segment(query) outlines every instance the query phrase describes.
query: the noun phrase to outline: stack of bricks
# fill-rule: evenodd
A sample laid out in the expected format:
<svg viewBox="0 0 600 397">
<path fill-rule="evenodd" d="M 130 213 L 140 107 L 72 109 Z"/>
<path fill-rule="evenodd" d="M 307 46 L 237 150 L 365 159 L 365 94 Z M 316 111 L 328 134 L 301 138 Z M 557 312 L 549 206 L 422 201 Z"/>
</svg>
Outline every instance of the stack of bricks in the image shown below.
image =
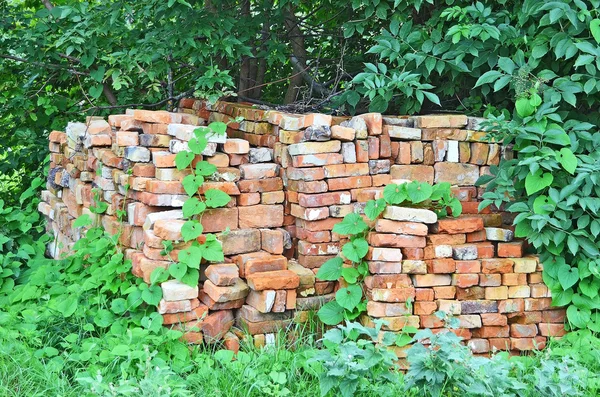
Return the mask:
<svg viewBox="0 0 600 397">
<path fill-rule="evenodd" d="M 552 308 L 548 289 L 541 281 L 541 267 L 535 256 L 524 256 L 524 241 L 513 241 L 513 233 L 510 229 L 484 226 L 486 217 L 479 215 L 462 215 L 456 218 L 437 219 L 436 214 L 429 210 L 389 206 L 375 223 L 374 230 L 368 235 L 369 246 L 368 261 L 370 274 L 365 281 L 368 301 L 367 313 L 361 320 L 367 324 L 372 324 L 372 318 L 381 318 L 389 323 L 384 329 L 399 332 L 405 326 L 430 329 L 434 332 L 447 332 L 446 324 L 434 314 L 439 310 L 458 319 L 460 328 L 450 330 L 464 339 L 475 353 L 488 353 L 495 350 L 530 350 L 544 347 L 548 336 L 563 336 L 565 310 Z M 406 349 L 396 349 L 399 357 L 406 357 Z"/>
<path fill-rule="evenodd" d="M 222 340 L 232 347 L 245 329 L 259 346 L 272 340 L 276 330 L 307 319 L 309 313 L 334 297 L 338 283 L 317 280 L 315 276 L 321 264 L 339 254 L 343 240 L 332 228 L 351 212 L 363 213 L 365 202 L 381 196 L 385 185 L 407 179 L 432 183 L 449 182 L 462 204 L 464 215 L 457 219 L 434 219 L 435 213 L 424 210 L 390 208 L 369 237 L 368 312 L 363 321 L 382 316 L 390 321 L 389 329 L 397 330 L 402 323 L 442 330 L 434 312 L 441 309 L 460 317 L 460 333 L 476 353 L 499 349 L 526 350 L 544 342 L 547 336 L 563 334 L 564 310 L 550 310 L 550 299 L 541 279 L 541 266 L 534 257 L 523 257 L 524 245 L 511 239 L 511 215 L 488 209 L 479 214 L 477 208 L 484 189 L 473 184 L 503 157 L 510 158 L 513 153 L 499 144 L 484 142 L 478 119 L 457 115 L 389 117 L 374 112 L 349 118 L 317 114 L 298 115 L 244 104 L 220 102 L 212 106 L 196 99 L 183 99 L 177 113 L 128 110 L 125 114 L 109 116 L 108 122 L 94 117 L 83 123 L 70 123 L 64 132 L 50 133 L 51 171 L 39 210 L 49 218 L 48 227 L 57 240 L 48 249 L 55 258 L 70 250 L 83 231 L 71 225 L 95 203 L 93 187 L 107 207 L 101 223 L 112 234 L 122 229 L 120 240 L 133 264 L 133 273 L 148 282 L 152 271 L 158 267 L 167 268 L 176 262 L 179 250 L 188 246 L 181 242 L 182 206 L 187 197 L 181 183 L 188 171 L 178 171 L 174 163 L 175 155 L 186 148 L 195 128 L 216 121 L 228 122 L 227 137 L 212 136 L 201 158 L 215 165 L 218 171 L 206 180 L 200 192 L 218 188 L 233 197 L 226 207 L 207 211 L 202 218 L 204 233 L 216 233 L 225 254 L 224 263 L 203 263 L 197 288 L 172 280 L 162 284 L 163 298 L 158 309 L 167 325 L 186 331 L 184 338 L 190 342 Z M 174 247 L 167 258 L 160 253 L 168 241 Z"/>
</svg>

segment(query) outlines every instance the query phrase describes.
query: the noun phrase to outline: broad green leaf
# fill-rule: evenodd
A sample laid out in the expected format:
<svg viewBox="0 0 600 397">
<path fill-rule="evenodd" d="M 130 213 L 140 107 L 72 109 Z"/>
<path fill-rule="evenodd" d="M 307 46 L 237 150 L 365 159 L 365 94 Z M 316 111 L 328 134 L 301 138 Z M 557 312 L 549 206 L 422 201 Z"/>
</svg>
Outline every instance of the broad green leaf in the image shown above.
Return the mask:
<svg viewBox="0 0 600 397">
<path fill-rule="evenodd" d="M 80 216 L 73 222 L 73 227 L 75 228 L 92 225 L 93 221 L 88 214 L 84 214 Z"/>
<path fill-rule="evenodd" d="M 195 175 L 191 174 L 184 177 L 182 181 L 182 185 L 188 196 L 192 196 L 197 193 L 198 193 L 198 189 L 203 185 L 204 179 L 201 175 Z"/>
<path fill-rule="evenodd" d="M 178 262 L 180 263 L 175 263 L 169 266 L 168 271 L 171 276 L 177 280 L 181 280 L 184 276 L 186 273 L 188 268 L 187 265 L 182 262 Z"/>
<path fill-rule="evenodd" d="M 565 170 L 571 174 L 575 172 L 578 162 L 577 158 L 569 148 L 562 148 L 557 155 L 558 160 Z"/>
<path fill-rule="evenodd" d="M 360 215 L 355 213 L 350 213 L 344 217 L 343 221 L 334 225 L 333 232 L 343 235 L 353 235 L 358 234 L 366 230 L 368 226 L 364 221 Z"/>
<path fill-rule="evenodd" d="M 577 267 L 572 267 L 566 264 L 562 265 L 558 268 L 558 279 L 563 289 L 566 290 L 570 288 L 576 284 L 579 280 L 579 272 Z"/>
<path fill-rule="evenodd" d="M 383 195 L 385 201 L 389 204 L 395 205 L 400 204 L 406 200 L 408 196 L 406 186 L 406 184 L 396 185 L 398 184 L 389 184 L 384 188 Z"/>
<path fill-rule="evenodd" d="M 160 267 L 156 267 L 152 272 L 150 276 L 150 280 L 151 284 L 159 284 L 167 280 L 168 278 L 168 273 L 167 269 Z"/>
<path fill-rule="evenodd" d="M 331 325 L 336 325 L 343 321 L 344 317 L 344 308 L 340 306 L 336 300 L 332 300 L 321 307 L 317 313 L 319 318 L 324 324 Z"/>
<path fill-rule="evenodd" d="M 89 93 L 92 98 L 97 99 L 102 95 L 103 91 L 103 86 L 102 84 L 98 84 L 89 88 Z"/>
<path fill-rule="evenodd" d="M 94 322 L 97 326 L 105 328 L 106 327 L 110 326 L 113 322 L 115 318 L 113 314 L 109 311 L 105 309 L 102 309 L 98 311 L 94 317 Z"/>
<path fill-rule="evenodd" d="M 525 183 L 526 190 L 528 195 L 531 195 L 551 185 L 554 179 L 553 175 L 550 173 L 545 173 L 540 169 L 533 174 L 528 174 L 526 178 Z"/>
<path fill-rule="evenodd" d="M 567 309 L 567 317 L 569 322 L 577 328 L 583 328 L 583 329 L 587 328 L 587 324 L 591 318 L 591 311 L 588 309 L 581 309 L 574 305 L 570 305 Z"/>
<path fill-rule="evenodd" d="M 338 256 L 328 260 L 322 264 L 317 273 L 316 276 L 319 280 L 330 281 L 337 281 L 341 277 L 342 273 L 343 259 Z"/>
<path fill-rule="evenodd" d="M 597 18 L 590 21 L 590 31 L 593 37 L 598 44 L 600 44 L 600 19 Z"/>
<path fill-rule="evenodd" d="M 413 203 L 419 203 L 424 201 L 430 198 L 432 193 L 432 188 L 430 184 L 416 181 L 407 184 L 406 188 L 409 200 Z"/>
<path fill-rule="evenodd" d="M 342 268 L 342 276 L 346 282 L 350 284 L 354 284 L 358 281 L 359 273 L 357 269 L 353 267 L 345 267 L 347 268 Z"/>
<path fill-rule="evenodd" d="M 535 109 L 530 103 L 529 99 L 524 97 L 521 97 L 516 101 L 515 106 L 518 115 L 523 118 L 529 116 L 534 113 Z"/>
<path fill-rule="evenodd" d="M 74 295 L 70 295 L 65 298 L 61 299 L 57 306 L 57 310 L 65 317 L 69 317 L 74 314 L 78 306 L 78 298 Z"/>
<path fill-rule="evenodd" d="M 182 250 L 178 254 L 178 260 L 183 263 L 184 263 L 189 267 L 195 269 L 199 269 L 200 264 L 202 259 L 202 252 L 201 248 L 193 244 L 192 246 Z"/>
<path fill-rule="evenodd" d="M 188 218 L 202 213 L 206 210 L 206 204 L 195 197 L 192 197 L 187 199 L 184 203 L 182 210 L 183 210 L 183 215 Z"/>
<path fill-rule="evenodd" d="M 220 190 L 216 189 L 209 189 L 204 193 L 206 206 L 210 208 L 214 208 L 223 207 L 227 205 L 231 201 L 231 197 L 226 193 Z"/>
<path fill-rule="evenodd" d="M 366 240 L 361 238 L 358 238 L 354 240 L 347 243 L 343 246 L 342 251 L 343 255 L 349 260 L 353 262 L 359 262 L 367 254 L 369 246 Z"/>
<path fill-rule="evenodd" d="M 152 285 L 145 289 L 142 293 L 142 299 L 148 304 L 152 306 L 157 306 L 162 298 L 162 290 L 160 286 L 156 285 Z"/>
<path fill-rule="evenodd" d="M 209 234 L 206 238 L 205 243 L 200 246 L 202 258 L 209 261 L 216 262 L 220 262 L 224 260 L 224 256 L 221 242 L 217 240 L 213 234 Z"/>
<path fill-rule="evenodd" d="M 551 212 L 548 210 L 544 209 L 544 206 L 551 205 L 549 206 L 554 206 L 556 203 L 549 197 L 544 195 L 540 195 L 534 200 L 533 207 L 534 213 L 545 215 L 543 214 L 548 214 Z M 522 203 L 520 204 L 524 204 L 526 203 Z"/>
<path fill-rule="evenodd" d="M 178 170 L 181 170 L 187 168 L 192 162 L 194 158 L 194 154 L 188 151 L 180 151 L 180 152 L 176 154 L 175 160 L 175 164 Z"/>
<path fill-rule="evenodd" d="M 572 289 L 568 289 L 564 291 L 552 291 L 552 305 L 555 306 L 566 306 L 570 304 L 572 300 L 573 295 L 573 291 Z"/>
<path fill-rule="evenodd" d="M 225 135 L 227 126 L 225 123 L 221 122 L 211 122 L 208 126 L 215 134 L 220 135 Z"/>
<path fill-rule="evenodd" d="M 193 155 L 201 155 L 208 145 L 208 141 L 206 138 L 202 137 L 194 137 L 188 142 L 188 146 L 190 150 L 193 157 L 191 158 L 196 157 Z"/>
<path fill-rule="evenodd" d="M 502 76 L 502 73 L 498 71 L 493 70 L 486 72 L 480 76 L 475 85 L 474 88 L 487 83 L 491 83 L 493 82 L 501 76 Z"/>
<path fill-rule="evenodd" d="M 347 310 L 352 310 L 359 304 L 362 299 L 362 290 L 359 285 L 353 284 L 355 285 L 350 285 L 337 291 L 335 296 L 338 304 L 342 307 Z"/>
<path fill-rule="evenodd" d="M 200 175 L 206 176 L 210 176 L 217 172 L 217 168 L 215 165 L 203 160 L 203 161 L 198 162 L 196 166 L 196 173 Z"/>
<path fill-rule="evenodd" d="M 116 314 L 123 314 L 127 309 L 127 303 L 125 299 L 121 298 L 115 298 L 111 303 L 111 310 Z"/>
<path fill-rule="evenodd" d="M 196 239 L 201 235 L 203 231 L 203 227 L 201 223 L 193 220 L 190 220 L 185 222 L 182 226 L 181 231 L 182 237 L 185 242 Z"/>
<path fill-rule="evenodd" d="M 385 199 L 379 199 L 377 200 L 369 200 L 365 206 L 364 212 L 370 220 L 374 220 L 379 217 L 380 214 L 385 210 L 386 206 Z"/>
<path fill-rule="evenodd" d="M 193 287 L 198 285 L 199 279 L 199 272 L 197 269 L 193 268 L 188 268 L 186 274 L 182 277 L 180 281 L 188 285 Z"/>
</svg>

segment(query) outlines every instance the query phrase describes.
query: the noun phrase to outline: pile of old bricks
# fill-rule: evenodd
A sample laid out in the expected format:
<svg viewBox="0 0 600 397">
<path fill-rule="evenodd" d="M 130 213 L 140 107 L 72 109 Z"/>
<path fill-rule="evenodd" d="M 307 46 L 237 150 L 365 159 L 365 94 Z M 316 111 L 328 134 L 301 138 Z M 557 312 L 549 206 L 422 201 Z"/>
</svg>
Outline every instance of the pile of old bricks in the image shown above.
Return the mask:
<svg viewBox="0 0 600 397">
<path fill-rule="evenodd" d="M 458 115 L 391 117 L 373 113 L 350 118 L 318 114 L 296 115 L 245 104 L 221 102 L 211 106 L 200 100 L 183 99 L 177 112 L 133 110 L 104 119 L 90 118 L 84 123 L 69 123 L 65 131 L 50 133 L 51 171 L 39 210 L 49 218 L 48 227 L 57 240 L 48 249 L 55 258 L 69 251 L 82 232 L 71 223 L 94 204 L 94 187 L 108 207 L 101 221 L 106 230 L 113 233 L 121 230 L 121 242 L 133 264 L 133 273 L 148 282 L 153 269 L 170 267 L 185 244 L 181 242 L 182 206 L 187 197 L 180 180 L 187 174 L 175 168 L 174 158 L 187 144 L 197 127 L 215 121 L 228 122 L 227 137 L 213 137 L 201 158 L 217 166 L 217 172 L 206 181 L 199 194 L 210 188 L 223 190 L 233 198 L 226 208 L 210 210 L 201 217 L 205 233 L 216 233 L 227 259 L 222 263 L 203 263 L 198 287 L 190 287 L 172 279 L 162 284 L 163 298 L 158 309 L 167 325 L 184 331 L 188 342 L 223 340 L 228 347 L 236 348 L 239 337 L 251 335 L 256 346 L 271 342 L 277 330 L 308 319 L 308 313 L 334 298 L 337 284 L 314 278 L 321 264 L 339 254 L 344 239 L 331 230 L 347 213 L 362 213 L 366 201 L 379 197 L 387 184 L 404 180 L 417 180 L 431 183 L 450 182 L 464 209 L 460 218 L 437 219 L 435 213 L 423 209 L 389 207 L 369 236 L 369 277 L 364 281 L 369 302 L 362 321 L 369 324 L 373 318 L 386 318 L 389 330 L 398 331 L 407 324 L 440 332 L 447 329 L 433 313 L 442 309 L 460 320 L 459 333 L 476 353 L 485 353 L 494 349 L 525 350 L 543 346 L 547 337 L 563 335 L 564 310 L 551 308 L 548 291 L 541 281 L 541 265 L 534 256 L 524 256 L 524 242 L 512 241 L 511 215 L 498 211 L 476 210 L 484 189 L 475 187 L 475 181 L 502 158 L 512 156 L 510 149 L 484 139 L 485 133 L 479 130 L 480 120 Z M 161 254 L 166 242 L 174 247 L 167 258 Z"/>
</svg>

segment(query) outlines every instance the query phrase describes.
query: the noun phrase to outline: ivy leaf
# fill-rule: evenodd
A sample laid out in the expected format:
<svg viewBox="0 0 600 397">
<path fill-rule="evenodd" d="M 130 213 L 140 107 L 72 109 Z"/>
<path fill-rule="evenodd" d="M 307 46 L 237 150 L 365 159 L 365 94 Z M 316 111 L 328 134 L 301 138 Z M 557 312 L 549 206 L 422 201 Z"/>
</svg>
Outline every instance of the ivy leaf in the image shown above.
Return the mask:
<svg viewBox="0 0 600 397">
<path fill-rule="evenodd" d="M 76 310 L 78 306 L 78 298 L 74 295 L 70 295 L 65 298 L 60 300 L 57 306 L 57 310 L 65 317 L 70 317 Z"/>
<path fill-rule="evenodd" d="M 597 18 L 590 21 L 590 31 L 593 37 L 598 44 L 600 44 L 600 19 Z"/>
<path fill-rule="evenodd" d="M 180 281 L 192 287 L 197 286 L 199 281 L 199 272 L 197 269 L 193 268 L 188 268 L 186 274 L 182 277 Z"/>
<path fill-rule="evenodd" d="M 170 275 L 177 280 L 181 280 L 181 278 L 183 278 L 187 271 L 188 267 L 182 262 L 181 262 L 170 265 L 168 270 Z"/>
<path fill-rule="evenodd" d="M 75 228 L 92 225 L 90 224 L 94 223 L 88 214 L 84 214 L 80 216 L 73 222 L 73 227 Z"/>
<path fill-rule="evenodd" d="M 529 116 L 534 113 L 535 109 L 531 104 L 528 98 L 524 97 L 521 97 L 516 101 L 515 106 L 518 115 L 523 118 Z"/>
<path fill-rule="evenodd" d="M 106 327 L 110 326 L 113 322 L 115 318 L 113 314 L 109 311 L 105 309 L 102 309 L 98 311 L 94 317 L 94 322 L 97 326 L 105 328 Z"/>
<path fill-rule="evenodd" d="M 396 185 L 398 184 L 389 184 L 384 188 L 383 195 L 385 201 L 389 204 L 395 205 L 400 204 L 406 200 L 408 196 L 406 189 L 406 184 Z"/>
<path fill-rule="evenodd" d="M 152 285 L 145 289 L 142 293 L 142 297 L 143 301 L 152 306 L 157 306 L 162 298 L 162 290 L 160 286 L 156 285 Z"/>
<path fill-rule="evenodd" d="M 195 175 L 191 174 L 184 177 L 182 181 L 182 185 L 188 196 L 192 196 L 197 193 L 199 188 L 201 187 L 204 182 L 204 178 L 200 175 Z"/>
<path fill-rule="evenodd" d="M 208 145 L 208 142 L 206 138 L 202 137 L 194 137 L 188 142 L 188 146 L 191 152 L 190 153 L 192 156 L 192 160 L 195 156 L 193 155 L 201 155 Z"/>
<path fill-rule="evenodd" d="M 550 173 L 545 173 L 539 168 L 535 173 L 527 175 L 525 182 L 526 191 L 529 196 L 551 185 L 554 179 L 553 175 Z"/>
<path fill-rule="evenodd" d="M 92 98 L 96 99 L 100 97 L 102 95 L 103 91 L 103 86 L 102 84 L 98 84 L 89 88 L 89 93 Z"/>
<path fill-rule="evenodd" d="M 329 325 L 336 325 L 343 321 L 344 317 L 344 308 L 340 306 L 336 300 L 332 300 L 324 305 L 320 308 L 317 314 L 319 318 L 324 324 Z"/>
<path fill-rule="evenodd" d="M 191 197 L 186 200 L 184 204 L 182 209 L 183 211 L 183 215 L 188 218 L 201 213 L 206 210 L 206 204 L 195 197 Z"/>
<path fill-rule="evenodd" d="M 453 217 L 457 217 L 461 215 L 462 211 L 462 203 L 455 197 L 453 197 L 448 204 L 451 210 L 452 214 Z"/>
<path fill-rule="evenodd" d="M 323 263 L 319 269 L 316 276 L 319 280 L 328 281 L 337 281 L 341 277 L 342 273 L 343 259 L 338 256 L 330 259 Z"/>
<path fill-rule="evenodd" d="M 412 203 L 419 203 L 424 201 L 430 198 L 432 193 L 433 189 L 430 184 L 413 181 L 406 186 L 408 197 Z"/>
<path fill-rule="evenodd" d="M 203 227 L 201 223 L 193 220 L 190 220 L 185 222 L 182 226 L 181 231 L 182 237 L 185 242 L 196 239 L 201 235 L 203 231 Z"/>
<path fill-rule="evenodd" d="M 150 276 L 150 280 L 151 284 L 158 284 L 163 282 L 167 280 L 168 278 L 168 271 L 164 268 L 160 267 L 156 267 L 152 272 Z"/>
<path fill-rule="evenodd" d="M 370 220 L 374 220 L 379 217 L 380 214 L 385 210 L 386 204 L 385 199 L 380 199 L 376 200 L 369 200 L 366 205 L 364 211 L 367 216 Z"/>
<path fill-rule="evenodd" d="M 215 134 L 220 135 L 225 135 L 227 126 L 225 123 L 221 122 L 211 122 L 208 126 Z"/>
<path fill-rule="evenodd" d="M 344 217 L 343 221 L 334 225 L 333 232 L 343 235 L 355 235 L 361 233 L 367 229 L 368 225 L 364 221 L 360 215 L 355 213 L 350 213 Z"/>
<path fill-rule="evenodd" d="M 578 162 L 577 158 L 569 148 L 562 148 L 558 154 L 557 152 L 557 159 L 566 171 L 573 175 L 576 169 Z"/>
<path fill-rule="evenodd" d="M 369 246 L 366 240 L 362 238 L 359 238 L 347 243 L 343 246 L 342 251 L 343 255 L 348 259 L 353 262 L 359 262 L 367 254 Z"/>
<path fill-rule="evenodd" d="M 217 240 L 213 234 L 207 234 L 205 242 L 201 247 L 201 254 L 203 258 L 209 261 L 216 262 L 220 262 L 224 260 L 224 256 L 222 248 L 221 242 Z"/>
<path fill-rule="evenodd" d="M 590 320 L 591 316 L 591 311 L 588 309 L 581 309 L 574 305 L 570 305 L 567 309 L 567 317 L 569 322 L 577 328 L 586 328 L 587 324 Z"/>
<path fill-rule="evenodd" d="M 123 314 L 127 309 L 127 303 L 125 299 L 121 298 L 115 298 L 111 303 L 111 310 L 116 314 Z"/>
<path fill-rule="evenodd" d="M 200 175 L 206 176 L 210 176 L 217 172 L 217 167 L 213 164 L 209 163 L 206 161 L 201 161 L 197 163 L 196 168 L 196 173 Z"/>
<path fill-rule="evenodd" d="M 395 344 L 400 347 L 406 346 L 407 345 L 411 343 L 413 339 L 413 337 L 405 333 L 400 333 L 402 334 L 398 334 L 396 339 Z"/>
<path fill-rule="evenodd" d="M 181 151 L 176 155 L 175 160 L 175 164 L 178 170 L 181 170 L 186 168 L 190 165 L 194 158 L 194 154 L 188 151 Z"/>
<path fill-rule="evenodd" d="M 181 262 L 186 264 L 189 268 L 199 269 L 200 264 L 202 259 L 202 252 L 201 248 L 193 244 L 192 246 L 182 250 L 178 254 L 178 260 Z"/>
<path fill-rule="evenodd" d="M 563 264 L 558 269 L 558 279 L 560 283 L 563 290 L 567 290 L 576 284 L 579 280 L 579 271 L 577 267 L 572 267 L 566 264 Z"/>
<path fill-rule="evenodd" d="M 352 310 L 359 304 L 362 299 L 362 290 L 360 286 L 353 284 L 355 285 L 350 285 L 337 291 L 335 297 L 338 304 L 345 309 Z"/>
<path fill-rule="evenodd" d="M 216 189 L 209 189 L 204 193 L 206 206 L 213 208 L 223 207 L 227 205 L 231 201 L 231 197 L 226 193 L 220 190 Z"/>
<path fill-rule="evenodd" d="M 573 295 L 574 294 L 572 289 L 568 289 L 564 291 L 552 291 L 552 305 L 555 306 L 566 306 L 570 303 L 571 303 Z"/>
<path fill-rule="evenodd" d="M 357 269 L 353 267 L 348 267 L 346 268 L 342 268 L 342 276 L 346 282 L 350 284 L 354 284 L 358 281 L 359 273 Z"/>
</svg>

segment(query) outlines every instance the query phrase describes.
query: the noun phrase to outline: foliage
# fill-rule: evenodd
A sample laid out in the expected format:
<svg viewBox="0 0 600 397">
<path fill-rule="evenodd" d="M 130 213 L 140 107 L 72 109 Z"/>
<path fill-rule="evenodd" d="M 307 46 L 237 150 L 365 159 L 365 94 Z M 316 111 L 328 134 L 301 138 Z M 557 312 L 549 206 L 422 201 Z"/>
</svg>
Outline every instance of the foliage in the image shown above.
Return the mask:
<svg viewBox="0 0 600 397">
<path fill-rule="evenodd" d="M 326 324 L 333 325 L 338 324 L 345 319 L 353 320 L 366 310 L 366 300 L 364 294 L 362 282 L 369 273 L 368 264 L 365 258 L 368 252 L 369 244 L 367 239 L 376 221 L 386 209 L 387 205 L 399 205 L 407 207 L 416 207 L 433 209 L 441 217 L 449 215 L 446 209 L 450 208 L 453 216 L 459 216 L 462 210 L 459 200 L 451 195 L 450 183 L 441 183 L 433 186 L 422 182 L 415 181 L 408 183 L 387 185 L 383 191 L 383 198 L 368 201 L 365 206 L 364 213 L 369 221 L 369 225 L 359 213 L 351 213 L 346 215 L 343 220 L 334 226 L 333 232 L 349 237 L 349 241 L 342 246 L 342 256 L 338 256 L 327 261 L 320 267 L 316 277 L 321 280 L 336 281 L 341 278 L 344 286 L 336 292 L 335 300 L 327 303 L 318 312 L 319 318 Z"/>
<path fill-rule="evenodd" d="M 319 375 L 321 397 L 330 394 L 350 397 L 369 389 L 376 385 L 382 396 L 396 395 L 399 390 L 393 390 L 398 387 L 399 377 L 394 361 L 396 357 L 393 351 L 386 349 L 394 344 L 395 335 L 391 333 L 384 333 L 383 339 L 379 337 L 383 321 L 377 320 L 375 328 L 364 327 L 358 323 L 349 322 L 344 325 L 340 325 L 326 332 L 323 339 L 324 350 L 317 351 L 308 362 Z"/>
<path fill-rule="evenodd" d="M 153 271 L 151 278 L 156 282 L 163 282 L 170 276 L 191 286 L 197 286 L 200 275 L 199 271 L 201 260 L 218 262 L 224 260 L 222 246 L 214 234 L 208 233 L 203 235 L 202 216 L 206 210 L 222 207 L 228 204 L 231 198 L 227 193 L 217 189 L 206 189 L 201 196 L 200 192 L 205 180 L 213 176 L 217 171 L 217 167 L 204 160 L 195 161 L 196 156 L 200 156 L 207 147 L 209 137 L 225 135 L 226 124 L 221 122 L 213 122 L 207 127 L 201 127 L 194 130 L 194 137 L 188 142 L 189 150 L 180 151 L 175 158 L 176 167 L 180 170 L 189 170 L 190 174 L 183 178 L 182 184 L 189 197 L 183 205 L 183 216 L 189 219 L 182 225 L 181 232 L 184 243 L 189 243 L 187 247 L 182 249 L 178 253 L 178 262 L 169 266 L 168 271 L 159 267 Z M 172 245 L 166 250 L 167 254 L 172 249 Z"/>
</svg>

